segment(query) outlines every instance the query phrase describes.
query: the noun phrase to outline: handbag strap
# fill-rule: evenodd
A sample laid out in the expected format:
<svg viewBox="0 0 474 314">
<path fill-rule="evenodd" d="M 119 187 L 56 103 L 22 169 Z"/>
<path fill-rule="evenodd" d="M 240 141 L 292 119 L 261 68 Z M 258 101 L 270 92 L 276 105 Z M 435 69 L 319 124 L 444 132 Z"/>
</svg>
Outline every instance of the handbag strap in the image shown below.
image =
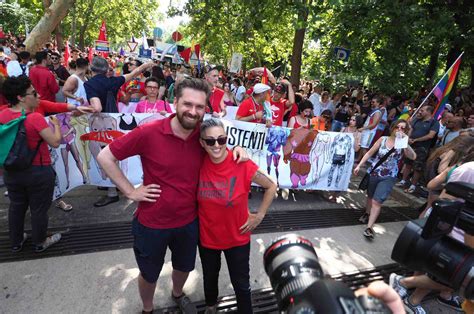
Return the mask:
<svg viewBox="0 0 474 314">
<path fill-rule="evenodd" d="M 390 152 L 388 152 L 383 156 L 382 157 L 375 165 L 371 170 L 372 173 L 376 168 L 377 168 L 384 162 L 388 159 L 389 155 L 391 155 L 395 150 L 395 145 L 393 148 L 388 151 Z"/>
</svg>

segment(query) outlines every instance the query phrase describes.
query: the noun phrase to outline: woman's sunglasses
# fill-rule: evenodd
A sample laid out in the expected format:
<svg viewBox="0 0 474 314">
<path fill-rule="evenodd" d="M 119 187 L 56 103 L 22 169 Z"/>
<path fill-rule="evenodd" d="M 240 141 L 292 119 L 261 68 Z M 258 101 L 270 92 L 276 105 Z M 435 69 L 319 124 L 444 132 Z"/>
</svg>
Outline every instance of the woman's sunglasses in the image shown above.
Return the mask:
<svg viewBox="0 0 474 314">
<path fill-rule="evenodd" d="M 214 146 L 216 142 L 220 145 L 225 145 L 227 142 L 227 138 L 226 136 L 224 137 L 220 137 L 216 139 L 214 138 L 202 138 L 202 139 L 206 144 L 206 145 L 210 146 Z"/>
</svg>

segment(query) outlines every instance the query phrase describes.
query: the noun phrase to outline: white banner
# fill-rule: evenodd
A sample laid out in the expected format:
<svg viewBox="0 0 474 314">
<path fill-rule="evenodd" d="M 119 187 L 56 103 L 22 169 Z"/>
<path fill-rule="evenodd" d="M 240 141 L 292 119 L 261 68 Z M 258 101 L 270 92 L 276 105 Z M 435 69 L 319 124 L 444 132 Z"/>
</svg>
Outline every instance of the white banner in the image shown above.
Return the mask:
<svg viewBox="0 0 474 314">
<path fill-rule="evenodd" d="M 279 127 L 265 128 L 266 125 L 223 119 L 228 137 L 228 146 L 233 147 L 237 145 L 245 148 L 254 162 L 276 179 L 281 188 L 328 190 L 342 191 L 347 190 L 351 174 L 354 159 L 353 138 L 351 134 L 332 132 L 315 132 L 303 128 L 293 129 Z M 51 150 L 53 165 L 57 174 L 55 193 L 55 199 L 75 187 L 85 184 L 104 186 L 114 186 L 97 163 L 96 158 L 101 149 L 116 138 L 122 136 L 138 126 L 165 117 L 159 114 L 121 114 L 103 113 L 76 117 L 68 113 L 56 115 L 60 122 L 63 139 L 59 148 Z M 135 156 L 120 162 L 120 167 L 132 184 L 137 185 L 142 182 L 142 169 L 139 156 Z"/>
</svg>

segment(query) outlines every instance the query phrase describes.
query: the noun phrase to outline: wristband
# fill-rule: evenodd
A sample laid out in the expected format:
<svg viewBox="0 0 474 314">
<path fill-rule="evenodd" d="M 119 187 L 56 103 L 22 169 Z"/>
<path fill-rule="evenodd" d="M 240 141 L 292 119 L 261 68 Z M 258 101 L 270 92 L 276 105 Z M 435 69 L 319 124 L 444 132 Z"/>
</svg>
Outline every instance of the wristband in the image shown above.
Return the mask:
<svg viewBox="0 0 474 314">
<path fill-rule="evenodd" d="M 254 121 L 255 119 L 256 121 L 256 115 L 254 114 L 252 116 Z"/>
</svg>

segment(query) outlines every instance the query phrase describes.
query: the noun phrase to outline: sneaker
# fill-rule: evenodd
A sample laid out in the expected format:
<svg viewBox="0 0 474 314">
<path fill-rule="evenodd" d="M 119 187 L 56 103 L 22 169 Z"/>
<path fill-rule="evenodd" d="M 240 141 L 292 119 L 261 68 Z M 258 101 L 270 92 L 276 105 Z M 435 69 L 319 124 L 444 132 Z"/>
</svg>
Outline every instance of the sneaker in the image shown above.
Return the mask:
<svg viewBox="0 0 474 314">
<path fill-rule="evenodd" d="M 25 233 L 23 233 L 23 239 L 20 244 L 21 245 L 13 246 L 12 248 L 12 252 L 16 253 L 21 251 L 25 242 L 27 239 L 27 234 Z"/>
<path fill-rule="evenodd" d="M 405 309 L 406 309 L 407 313 L 418 314 L 426 314 L 426 312 L 421 305 L 414 305 L 410 303 L 409 298 L 405 298 L 403 301 Z"/>
<path fill-rule="evenodd" d="M 389 279 L 389 284 L 399 295 L 402 299 L 406 298 L 408 296 L 408 292 L 406 287 L 403 286 L 400 282 L 400 281 L 403 277 L 395 273 L 391 273 Z"/>
<path fill-rule="evenodd" d="M 397 187 L 401 187 L 405 186 L 406 182 L 406 181 L 402 179 L 402 180 L 395 184 Z"/>
<path fill-rule="evenodd" d="M 408 193 L 413 194 L 416 190 L 416 186 L 412 184 L 406 191 Z"/>
<path fill-rule="evenodd" d="M 61 233 L 56 233 L 51 236 L 46 238 L 46 239 L 41 245 L 37 245 L 35 248 L 35 252 L 38 253 L 45 251 L 47 249 L 53 245 L 60 241 L 61 237 Z"/>
<path fill-rule="evenodd" d="M 369 216 L 367 213 L 365 213 L 358 219 L 360 223 L 366 224 L 368 222 Z"/>
<path fill-rule="evenodd" d="M 439 296 L 437 298 L 438 303 L 460 312 L 463 312 L 462 305 L 462 301 L 460 297 L 458 296 L 451 296 L 451 298 L 449 299 L 445 299 Z"/>
<path fill-rule="evenodd" d="M 175 297 L 172 293 L 172 298 L 177 305 L 183 314 L 197 314 L 197 311 L 195 305 L 193 305 L 188 297 L 183 293 L 180 297 Z"/>
<path fill-rule="evenodd" d="M 371 228 L 367 228 L 367 230 L 366 228 L 363 234 L 365 237 L 371 240 L 374 239 L 374 233 L 372 229 Z"/>
</svg>

